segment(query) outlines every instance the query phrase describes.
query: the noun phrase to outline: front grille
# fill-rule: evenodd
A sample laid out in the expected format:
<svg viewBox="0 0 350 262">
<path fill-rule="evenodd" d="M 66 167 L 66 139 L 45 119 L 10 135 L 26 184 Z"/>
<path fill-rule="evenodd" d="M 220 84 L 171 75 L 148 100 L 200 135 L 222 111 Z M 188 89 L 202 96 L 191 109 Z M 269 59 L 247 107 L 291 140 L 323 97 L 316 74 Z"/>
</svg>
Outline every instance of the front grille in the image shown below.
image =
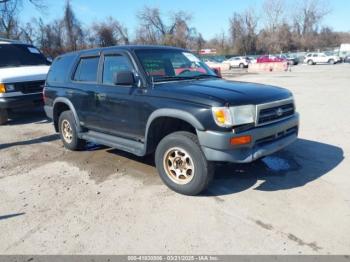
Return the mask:
<svg viewBox="0 0 350 262">
<path fill-rule="evenodd" d="M 16 91 L 19 91 L 25 94 L 42 92 L 44 87 L 45 81 L 29 81 L 31 82 L 26 82 L 16 83 L 15 86 Z"/>
<path fill-rule="evenodd" d="M 291 128 L 290 128 L 286 130 L 280 132 L 276 134 L 266 137 L 263 138 L 256 141 L 256 144 L 260 146 L 262 146 L 276 141 L 287 137 L 293 135 L 298 134 L 298 127 L 296 126 Z"/>
<path fill-rule="evenodd" d="M 278 121 L 289 117 L 295 114 L 295 108 L 293 100 L 289 99 L 287 100 L 274 102 L 268 104 L 258 105 L 257 110 L 258 108 L 257 121 L 257 125 L 263 125 Z"/>
</svg>

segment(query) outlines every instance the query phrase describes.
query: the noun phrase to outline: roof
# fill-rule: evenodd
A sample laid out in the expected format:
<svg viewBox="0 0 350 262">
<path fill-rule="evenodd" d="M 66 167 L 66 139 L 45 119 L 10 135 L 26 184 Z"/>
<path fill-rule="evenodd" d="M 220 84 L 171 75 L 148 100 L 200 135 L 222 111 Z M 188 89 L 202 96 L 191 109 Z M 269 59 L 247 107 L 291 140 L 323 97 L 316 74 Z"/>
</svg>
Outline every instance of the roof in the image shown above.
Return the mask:
<svg viewBox="0 0 350 262">
<path fill-rule="evenodd" d="M 21 44 L 25 45 L 25 43 L 21 41 L 17 40 L 8 39 L 4 38 L 0 38 L 0 43 L 5 44 Z"/>
<path fill-rule="evenodd" d="M 66 53 L 67 54 L 76 54 L 80 55 L 82 54 L 86 54 L 88 55 L 90 53 L 99 52 L 109 50 L 126 50 L 128 51 L 141 50 L 164 49 L 169 49 L 174 50 L 185 51 L 186 49 L 175 47 L 170 46 L 154 45 L 121 45 L 119 46 L 115 46 L 96 48 L 92 49 L 80 50 L 74 52 Z"/>
</svg>

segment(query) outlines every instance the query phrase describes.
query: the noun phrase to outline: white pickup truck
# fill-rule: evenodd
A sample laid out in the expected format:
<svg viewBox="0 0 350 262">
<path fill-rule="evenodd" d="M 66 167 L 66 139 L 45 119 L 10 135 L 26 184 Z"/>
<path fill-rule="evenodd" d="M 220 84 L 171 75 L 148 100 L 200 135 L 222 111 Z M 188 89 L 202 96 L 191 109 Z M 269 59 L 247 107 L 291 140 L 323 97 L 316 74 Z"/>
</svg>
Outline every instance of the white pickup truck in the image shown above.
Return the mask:
<svg viewBox="0 0 350 262">
<path fill-rule="evenodd" d="M 50 62 L 38 49 L 31 45 L 25 44 L 21 42 L 5 39 L 0 39 L 0 125 L 5 124 L 8 119 L 8 110 L 12 109 L 25 107 L 33 105 L 43 104 L 42 93 L 46 77 L 50 67 Z"/>
</svg>

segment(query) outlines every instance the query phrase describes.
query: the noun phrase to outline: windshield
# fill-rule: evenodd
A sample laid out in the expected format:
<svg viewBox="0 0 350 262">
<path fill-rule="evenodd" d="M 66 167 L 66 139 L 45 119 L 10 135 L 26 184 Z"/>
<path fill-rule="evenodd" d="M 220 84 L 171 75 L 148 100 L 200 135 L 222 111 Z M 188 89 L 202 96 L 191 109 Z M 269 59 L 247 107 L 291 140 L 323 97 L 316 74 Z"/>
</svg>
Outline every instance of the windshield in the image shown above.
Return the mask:
<svg viewBox="0 0 350 262">
<path fill-rule="evenodd" d="M 22 66 L 45 65 L 49 65 L 50 63 L 40 51 L 36 48 L 32 46 L 27 45 L 5 44 L 0 44 L 0 67 L 18 67 Z"/>
<path fill-rule="evenodd" d="M 204 63 L 201 60 L 191 53 L 179 50 L 167 49 L 147 49 L 145 50 L 136 50 L 135 52 L 143 67 L 148 76 L 153 78 L 154 82 L 170 81 L 179 80 L 194 79 L 198 79 L 204 77 L 217 77 L 217 75 Z"/>
</svg>

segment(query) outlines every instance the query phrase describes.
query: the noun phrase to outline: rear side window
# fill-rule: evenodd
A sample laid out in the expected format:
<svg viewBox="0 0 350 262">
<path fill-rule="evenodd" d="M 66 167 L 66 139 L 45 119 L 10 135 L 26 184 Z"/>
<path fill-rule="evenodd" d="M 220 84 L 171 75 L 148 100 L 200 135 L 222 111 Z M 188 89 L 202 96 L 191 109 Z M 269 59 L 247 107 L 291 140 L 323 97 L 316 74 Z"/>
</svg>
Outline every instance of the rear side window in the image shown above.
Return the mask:
<svg viewBox="0 0 350 262">
<path fill-rule="evenodd" d="M 97 80 L 97 74 L 99 59 L 99 57 L 91 57 L 87 58 L 83 58 L 80 60 L 75 73 L 74 76 L 74 81 L 85 82 L 96 82 Z"/>
<path fill-rule="evenodd" d="M 104 62 L 103 77 L 103 83 L 106 84 L 113 84 L 113 75 L 116 73 L 123 71 L 131 71 L 132 67 L 129 61 L 125 56 L 119 55 L 112 55 L 110 56 L 105 56 Z"/>
<path fill-rule="evenodd" d="M 67 55 L 65 56 L 59 57 L 55 59 L 52 65 L 48 74 L 47 81 L 48 84 L 53 83 L 64 83 L 67 78 L 68 71 L 71 67 L 72 63 L 75 56 L 71 56 Z"/>
</svg>

